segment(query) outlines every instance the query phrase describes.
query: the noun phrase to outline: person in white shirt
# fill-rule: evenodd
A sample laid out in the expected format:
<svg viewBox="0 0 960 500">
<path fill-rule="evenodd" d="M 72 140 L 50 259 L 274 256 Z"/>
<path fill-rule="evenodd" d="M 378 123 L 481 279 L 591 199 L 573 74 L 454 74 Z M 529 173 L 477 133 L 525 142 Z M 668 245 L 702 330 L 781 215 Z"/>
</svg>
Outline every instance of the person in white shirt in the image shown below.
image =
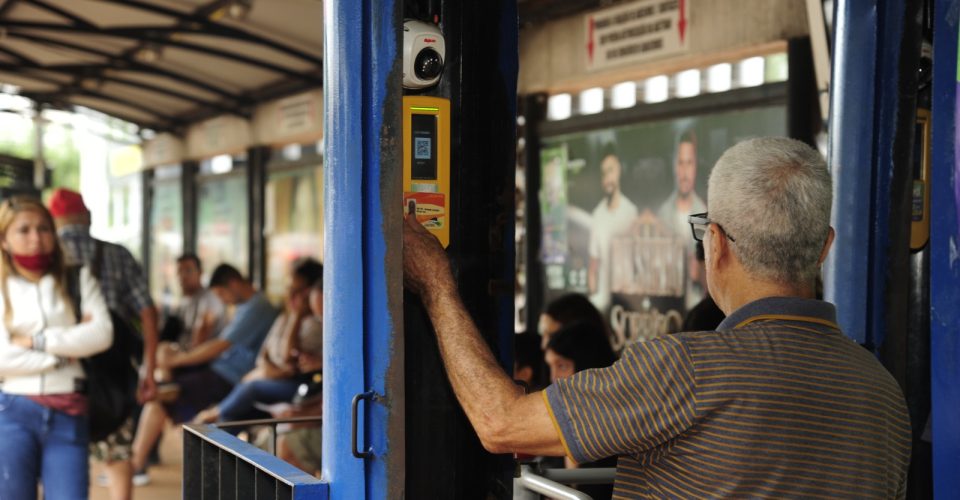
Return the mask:
<svg viewBox="0 0 960 500">
<path fill-rule="evenodd" d="M 619 158 L 612 152 L 608 152 L 602 159 L 601 166 L 604 197 L 592 212 L 591 231 L 589 243 L 590 262 L 588 272 L 588 284 L 591 302 L 603 313 L 610 306 L 611 296 L 611 280 L 612 268 L 610 251 L 612 239 L 616 236 L 628 233 L 638 214 L 636 206 L 621 193 L 620 182 L 622 167 Z"/>
<path fill-rule="evenodd" d="M 113 329 L 108 310 L 98 284 L 85 267 L 80 270 L 78 286 L 81 300 L 79 315 L 71 299 L 63 255 L 50 214 L 38 200 L 26 197 L 13 197 L 0 204 L 0 366 L 0 429 L 5 449 L 0 455 L 0 498 L 35 499 L 41 478 L 45 499 L 87 499 L 89 483 L 88 460 L 89 423 L 86 415 L 88 405 L 84 390 L 85 374 L 79 360 L 108 349 L 112 343 Z"/>
<path fill-rule="evenodd" d="M 698 162 L 697 157 L 697 139 L 693 130 L 686 130 L 679 135 L 674 158 L 675 190 L 658 209 L 657 216 L 663 226 L 673 237 L 686 243 L 684 248 L 688 271 L 685 286 L 685 309 L 691 309 L 702 300 L 705 291 L 699 282 L 699 278 L 693 273 L 696 269 L 695 246 L 690 239 L 688 217 L 693 214 L 707 212 L 706 204 L 695 191 Z"/>
</svg>

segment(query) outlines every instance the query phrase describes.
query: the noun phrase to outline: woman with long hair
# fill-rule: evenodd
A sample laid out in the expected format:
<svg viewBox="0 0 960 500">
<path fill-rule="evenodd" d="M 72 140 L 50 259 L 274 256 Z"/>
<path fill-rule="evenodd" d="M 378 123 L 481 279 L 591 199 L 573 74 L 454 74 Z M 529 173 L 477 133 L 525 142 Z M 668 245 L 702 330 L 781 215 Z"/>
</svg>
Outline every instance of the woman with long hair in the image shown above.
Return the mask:
<svg viewBox="0 0 960 500">
<path fill-rule="evenodd" d="M 0 203 L 0 368 L 0 431 L 5 449 L 0 454 L 0 498 L 36 500 L 38 483 L 42 483 L 45 499 L 86 499 L 89 493 L 87 400 L 84 394 L 84 369 L 78 360 L 105 350 L 111 345 L 113 333 L 111 320 L 97 282 L 85 268 L 80 270 L 77 284 L 80 300 L 79 309 L 71 297 L 68 271 L 50 214 L 40 201 L 29 197 L 15 196 Z"/>
</svg>

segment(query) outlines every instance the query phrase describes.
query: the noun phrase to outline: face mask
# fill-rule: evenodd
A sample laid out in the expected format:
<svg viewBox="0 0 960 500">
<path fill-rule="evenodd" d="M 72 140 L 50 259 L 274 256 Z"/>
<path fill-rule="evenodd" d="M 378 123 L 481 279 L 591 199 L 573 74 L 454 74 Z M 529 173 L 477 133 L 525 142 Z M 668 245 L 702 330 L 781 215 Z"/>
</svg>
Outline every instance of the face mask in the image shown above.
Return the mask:
<svg viewBox="0 0 960 500">
<path fill-rule="evenodd" d="M 22 255 L 12 255 L 13 259 L 18 266 L 33 272 L 44 272 L 48 270 L 52 263 L 52 254 L 39 254 L 37 255 L 28 256 Z"/>
</svg>

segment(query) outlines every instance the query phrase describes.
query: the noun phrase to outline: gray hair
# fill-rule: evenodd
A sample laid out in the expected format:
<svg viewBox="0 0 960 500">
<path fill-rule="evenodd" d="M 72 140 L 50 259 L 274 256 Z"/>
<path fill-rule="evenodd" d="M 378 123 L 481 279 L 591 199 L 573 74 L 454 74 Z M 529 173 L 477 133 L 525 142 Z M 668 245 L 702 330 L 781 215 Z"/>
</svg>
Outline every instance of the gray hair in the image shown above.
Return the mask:
<svg viewBox="0 0 960 500">
<path fill-rule="evenodd" d="M 828 235 L 832 202 L 832 180 L 823 157 L 813 148 L 797 140 L 779 137 L 769 137 L 743 141 L 728 149 L 717 162 L 709 179 L 708 195 L 709 217 L 737 240 L 730 246 L 748 273 L 762 279 L 784 284 L 807 284 L 819 273 L 818 261 Z"/>
</svg>

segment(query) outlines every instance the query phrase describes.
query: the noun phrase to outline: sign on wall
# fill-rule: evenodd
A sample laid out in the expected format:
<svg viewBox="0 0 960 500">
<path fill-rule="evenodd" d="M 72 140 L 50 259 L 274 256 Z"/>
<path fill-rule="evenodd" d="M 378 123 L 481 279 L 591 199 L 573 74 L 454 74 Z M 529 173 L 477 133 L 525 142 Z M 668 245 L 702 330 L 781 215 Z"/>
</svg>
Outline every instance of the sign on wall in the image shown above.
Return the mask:
<svg viewBox="0 0 960 500">
<path fill-rule="evenodd" d="M 590 13 L 585 16 L 586 30 L 585 52 L 588 70 L 597 70 L 638 63 L 686 52 L 689 46 L 688 40 L 689 0 L 639 0 L 630 3 Z"/>
</svg>

